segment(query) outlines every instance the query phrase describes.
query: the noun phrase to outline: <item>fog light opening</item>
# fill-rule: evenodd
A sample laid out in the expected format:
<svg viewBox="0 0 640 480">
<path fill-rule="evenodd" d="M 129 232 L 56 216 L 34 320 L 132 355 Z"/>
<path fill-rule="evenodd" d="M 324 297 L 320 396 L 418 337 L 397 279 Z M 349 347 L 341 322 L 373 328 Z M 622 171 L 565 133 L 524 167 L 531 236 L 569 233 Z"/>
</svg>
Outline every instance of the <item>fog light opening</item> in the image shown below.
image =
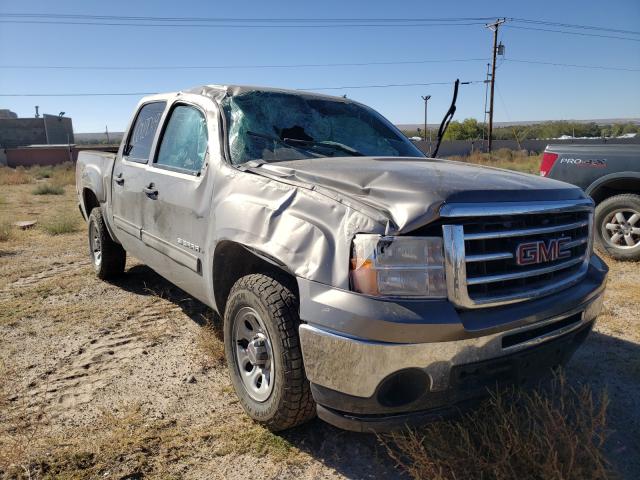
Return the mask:
<svg viewBox="0 0 640 480">
<path fill-rule="evenodd" d="M 413 402 L 420 398 L 428 389 L 430 384 L 430 378 L 424 371 L 417 369 L 409 369 L 392 374 L 383 381 L 378 389 L 377 399 L 380 404 L 387 407 L 394 407 L 403 406 Z"/>
</svg>

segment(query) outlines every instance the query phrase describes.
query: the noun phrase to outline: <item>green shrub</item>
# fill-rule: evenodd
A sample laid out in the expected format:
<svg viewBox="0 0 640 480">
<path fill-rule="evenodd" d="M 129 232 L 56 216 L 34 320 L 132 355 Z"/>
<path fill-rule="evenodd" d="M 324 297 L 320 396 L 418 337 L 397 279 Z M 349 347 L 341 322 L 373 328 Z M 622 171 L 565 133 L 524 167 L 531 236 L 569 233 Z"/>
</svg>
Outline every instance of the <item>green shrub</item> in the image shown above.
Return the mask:
<svg viewBox="0 0 640 480">
<path fill-rule="evenodd" d="M 57 185 L 52 185 L 48 183 L 44 183 L 38 186 L 31 192 L 35 195 L 60 195 L 64 194 L 64 187 Z"/>
<path fill-rule="evenodd" d="M 34 177 L 39 180 L 40 179 L 48 179 L 52 177 L 53 173 L 53 168 L 49 166 L 42 167 L 40 166 L 35 166 L 37 167 L 32 167 L 31 172 Z"/>
<path fill-rule="evenodd" d="M 64 213 L 55 216 L 43 222 L 42 227 L 44 231 L 51 235 L 57 235 L 76 232 L 79 228 L 78 221 L 78 216 L 68 213 Z"/>
</svg>

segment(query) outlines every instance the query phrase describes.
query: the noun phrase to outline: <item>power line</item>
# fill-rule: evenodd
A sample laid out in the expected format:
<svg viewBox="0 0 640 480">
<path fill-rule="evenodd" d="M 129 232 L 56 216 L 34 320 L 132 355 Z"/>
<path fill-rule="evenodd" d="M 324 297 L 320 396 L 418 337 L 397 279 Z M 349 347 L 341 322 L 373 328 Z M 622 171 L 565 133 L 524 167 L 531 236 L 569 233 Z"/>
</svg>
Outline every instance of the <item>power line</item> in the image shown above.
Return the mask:
<svg viewBox="0 0 640 480">
<path fill-rule="evenodd" d="M 464 26 L 483 25 L 490 19 L 496 17 L 455 17 L 433 18 L 320 18 L 244 18 L 184 17 L 121 16 L 97 15 L 0 13 L 1 24 L 46 24 L 100 26 L 195 28 L 230 28 L 237 29 L 258 28 L 262 29 L 277 28 L 370 28 L 418 28 L 448 26 Z M 555 33 L 640 42 L 640 38 L 632 38 L 627 36 L 609 35 L 594 32 L 608 32 L 626 35 L 640 35 L 640 31 L 626 30 L 599 26 L 574 24 L 522 18 L 509 18 L 509 22 L 543 26 L 560 27 L 555 29 L 520 25 L 507 25 L 510 28 Z M 562 30 L 568 28 L 581 31 Z"/>
<path fill-rule="evenodd" d="M 543 25 L 567 28 L 588 30 L 605 31 L 616 33 L 640 35 L 640 31 L 618 29 L 607 27 L 596 26 L 590 25 L 584 25 L 563 23 L 539 20 L 535 20 L 520 18 L 509 18 L 508 20 L 515 22 Z"/>
<path fill-rule="evenodd" d="M 134 93 L 52 93 L 54 94 L 48 93 L 43 94 L 41 93 L 30 93 L 8 94 L 1 93 L 0 97 L 78 97 L 101 96 L 143 96 L 156 94 L 158 92 L 136 92 Z"/>
<path fill-rule="evenodd" d="M 200 65 L 170 66 L 88 66 L 54 65 L 50 66 L 40 65 L 0 65 L 0 69 L 48 69 L 83 70 L 179 70 L 196 69 L 200 70 L 213 69 L 232 69 L 295 68 L 328 67 L 363 66 L 388 65 L 403 65 L 435 63 L 445 63 L 487 61 L 487 58 L 469 58 L 467 59 L 435 59 L 408 61 L 355 62 L 347 63 L 290 64 L 256 65 L 214 65 L 204 66 Z"/>
<path fill-rule="evenodd" d="M 621 71 L 636 72 L 640 72 L 640 68 L 617 66 L 608 66 L 592 65 L 574 64 L 553 62 L 541 61 L 528 60 L 514 59 L 508 58 L 503 60 L 506 62 L 513 62 L 529 64 L 534 64 L 555 66 L 568 67 L 590 69 L 608 70 Z"/>
<path fill-rule="evenodd" d="M 482 25 L 486 22 L 443 23 L 398 23 L 394 24 L 384 23 L 377 23 L 373 24 L 363 23 L 355 23 L 351 24 L 343 23 L 313 24 L 291 24 L 287 23 L 277 24 L 204 24 L 182 23 L 133 23 L 97 21 L 93 22 L 75 21 L 20 20 L 0 20 L 1 24 L 42 24 L 65 25 L 102 26 L 124 26 L 147 27 L 197 28 L 279 28 L 350 28 L 371 27 L 378 28 L 382 27 L 386 28 L 395 27 L 414 27 L 461 26 Z"/>
<path fill-rule="evenodd" d="M 533 27 L 514 25 L 505 25 L 506 28 L 527 30 L 548 32 L 581 36 L 590 37 L 606 38 L 639 42 L 640 42 L 640 38 L 621 37 L 621 36 L 610 35 L 591 33 L 577 32 L 565 30 L 552 29 Z"/>
<path fill-rule="evenodd" d="M 102 96 L 144 96 L 157 94 L 158 92 L 93 92 L 89 93 L 12 93 L 10 94 L 0 93 L 0 97 L 79 97 Z M 355 89 L 384 88 L 423 86 L 442 85 L 449 85 L 453 82 L 446 82 L 412 83 L 390 84 L 358 85 L 327 87 L 299 88 L 294 90 L 302 91 L 313 91 L 332 90 Z M 475 81 L 461 82 L 465 84 L 470 84 L 485 83 L 481 80 Z"/>
<path fill-rule="evenodd" d="M 0 17 L 15 19 L 40 19 L 110 21 L 142 22 L 171 22 L 204 23 L 301 23 L 368 23 L 388 24 L 445 22 L 449 23 L 466 22 L 484 22 L 494 19 L 494 16 L 484 17 L 437 17 L 387 18 L 365 17 L 327 18 L 251 18 L 229 17 L 174 17 L 105 15 L 71 14 L 41 13 L 0 13 Z M 511 17 L 507 19 L 511 22 L 532 24 L 584 30 L 605 31 L 616 33 L 640 35 L 640 31 L 628 30 L 599 26 L 566 23 L 526 18 Z"/>
<path fill-rule="evenodd" d="M 397 61 L 355 62 L 331 63 L 285 64 L 227 65 L 186 65 L 178 66 L 174 65 L 160 66 L 124 66 L 116 65 L 94 66 L 68 65 L 0 65 L 0 69 L 49 70 L 113 70 L 117 71 L 148 70 L 183 70 L 242 69 L 276 69 L 299 68 L 324 68 L 354 66 L 414 65 L 436 63 L 486 62 L 488 58 L 469 58 L 467 59 L 432 59 Z M 618 71 L 640 72 L 640 67 L 624 66 L 588 65 L 546 61 L 503 58 L 501 62 L 508 62 L 578 68 Z"/>
<path fill-rule="evenodd" d="M 441 82 L 419 83 L 411 83 L 391 84 L 369 85 L 352 86 L 330 87 L 324 87 L 302 88 L 296 90 L 307 91 L 335 90 L 348 89 L 355 89 L 378 88 L 403 87 L 421 86 L 442 85 L 450 85 L 454 82 Z M 461 82 L 463 84 L 471 84 L 484 83 L 484 80 L 473 80 L 475 81 Z"/>
<path fill-rule="evenodd" d="M 153 21 L 160 22 L 178 21 L 187 22 L 243 22 L 266 23 L 277 23 L 294 22 L 298 23 L 359 22 L 384 22 L 388 23 L 417 22 L 448 22 L 471 21 L 484 21 L 492 19 L 494 17 L 443 17 L 421 18 L 377 18 L 373 17 L 365 18 L 360 17 L 346 18 L 251 18 L 225 17 L 169 17 L 102 15 L 65 14 L 43 13 L 0 13 L 0 17 L 19 18 L 43 18 L 66 19 L 89 20 Z"/>
</svg>

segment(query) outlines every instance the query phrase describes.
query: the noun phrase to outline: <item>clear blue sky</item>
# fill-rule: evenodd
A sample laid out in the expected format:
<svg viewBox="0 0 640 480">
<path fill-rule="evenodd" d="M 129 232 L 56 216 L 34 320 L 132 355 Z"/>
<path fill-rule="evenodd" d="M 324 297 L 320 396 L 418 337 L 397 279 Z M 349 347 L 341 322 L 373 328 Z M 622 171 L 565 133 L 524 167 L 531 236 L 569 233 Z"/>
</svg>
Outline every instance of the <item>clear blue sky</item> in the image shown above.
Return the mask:
<svg viewBox="0 0 640 480">
<path fill-rule="evenodd" d="M 197 65 L 236 65 L 412 61 L 416 60 L 488 58 L 491 50 L 491 33 L 481 25 L 398 28 L 164 28 L 0 23 L 0 65 L 155 66 Z M 640 42 L 509 28 L 501 29 L 501 40 L 506 46 L 506 56 L 497 73 L 496 121 L 640 117 L 640 72 L 600 70 L 516 63 L 508 59 L 640 68 Z M 269 1 L 218 2 L 189 0 L 176 1 L 0 0 L 0 13 L 38 13 L 181 17 L 286 18 L 411 18 L 506 16 L 640 31 L 640 0 L 611 0 L 606 2 L 568 1 L 507 1 L 409 2 L 325 0 L 321 2 L 293 1 Z M 297 88 L 402 83 L 419 83 L 484 79 L 486 61 L 471 62 L 301 68 L 137 71 L 51 70 L 0 69 L 0 93 L 160 92 L 177 90 L 205 83 L 239 83 Z M 0 108 L 9 108 L 22 116 L 32 116 L 36 104 L 49 113 L 67 112 L 73 119 L 76 132 L 104 131 L 105 124 L 113 132 L 124 128 L 138 97 L 46 97 L 38 98 L 0 97 Z M 372 106 L 396 123 L 421 123 L 424 108 L 419 95 L 431 94 L 429 121 L 438 123 L 450 102 L 451 86 L 434 86 L 348 90 L 328 93 L 343 94 Z M 463 86 L 458 101 L 457 119 L 469 117 L 483 118 L 484 85 Z"/>
</svg>

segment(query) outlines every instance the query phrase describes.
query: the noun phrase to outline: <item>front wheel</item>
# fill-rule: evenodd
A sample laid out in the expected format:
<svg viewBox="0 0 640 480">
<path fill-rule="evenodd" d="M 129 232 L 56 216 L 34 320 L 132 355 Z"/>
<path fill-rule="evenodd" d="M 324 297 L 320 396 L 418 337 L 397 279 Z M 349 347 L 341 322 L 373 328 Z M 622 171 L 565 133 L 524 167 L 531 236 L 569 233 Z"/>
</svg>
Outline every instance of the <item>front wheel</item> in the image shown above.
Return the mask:
<svg viewBox="0 0 640 480">
<path fill-rule="evenodd" d="M 299 324 L 297 296 L 284 283 L 264 274 L 254 274 L 243 277 L 236 282 L 230 293 L 225 311 L 224 322 L 225 353 L 231 380 L 241 404 L 250 417 L 273 431 L 288 429 L 304 423 L 315 416 L 315 406 L 311 396 L 309 383 L 305 375 L 297 328 Z"/>
<path fill-rule="evenodd" d="M 640 260 L 640 195 L 632 194 L 623 194 L 611 197 L 598 204 L 595 211 L 596 247 L 613 258 L 619 260 Z"/>
<path fill-rule="evenodd" d="M 96 207 L 91 211 L 88 224 L 89 252 L 96 275 L 101 279 L 106 280 L 122 274 L 124 272 L 126 260 L 126 253 L 122 246 L 112 240 L 107 230 L 100 208 Z"/>
</svg>

